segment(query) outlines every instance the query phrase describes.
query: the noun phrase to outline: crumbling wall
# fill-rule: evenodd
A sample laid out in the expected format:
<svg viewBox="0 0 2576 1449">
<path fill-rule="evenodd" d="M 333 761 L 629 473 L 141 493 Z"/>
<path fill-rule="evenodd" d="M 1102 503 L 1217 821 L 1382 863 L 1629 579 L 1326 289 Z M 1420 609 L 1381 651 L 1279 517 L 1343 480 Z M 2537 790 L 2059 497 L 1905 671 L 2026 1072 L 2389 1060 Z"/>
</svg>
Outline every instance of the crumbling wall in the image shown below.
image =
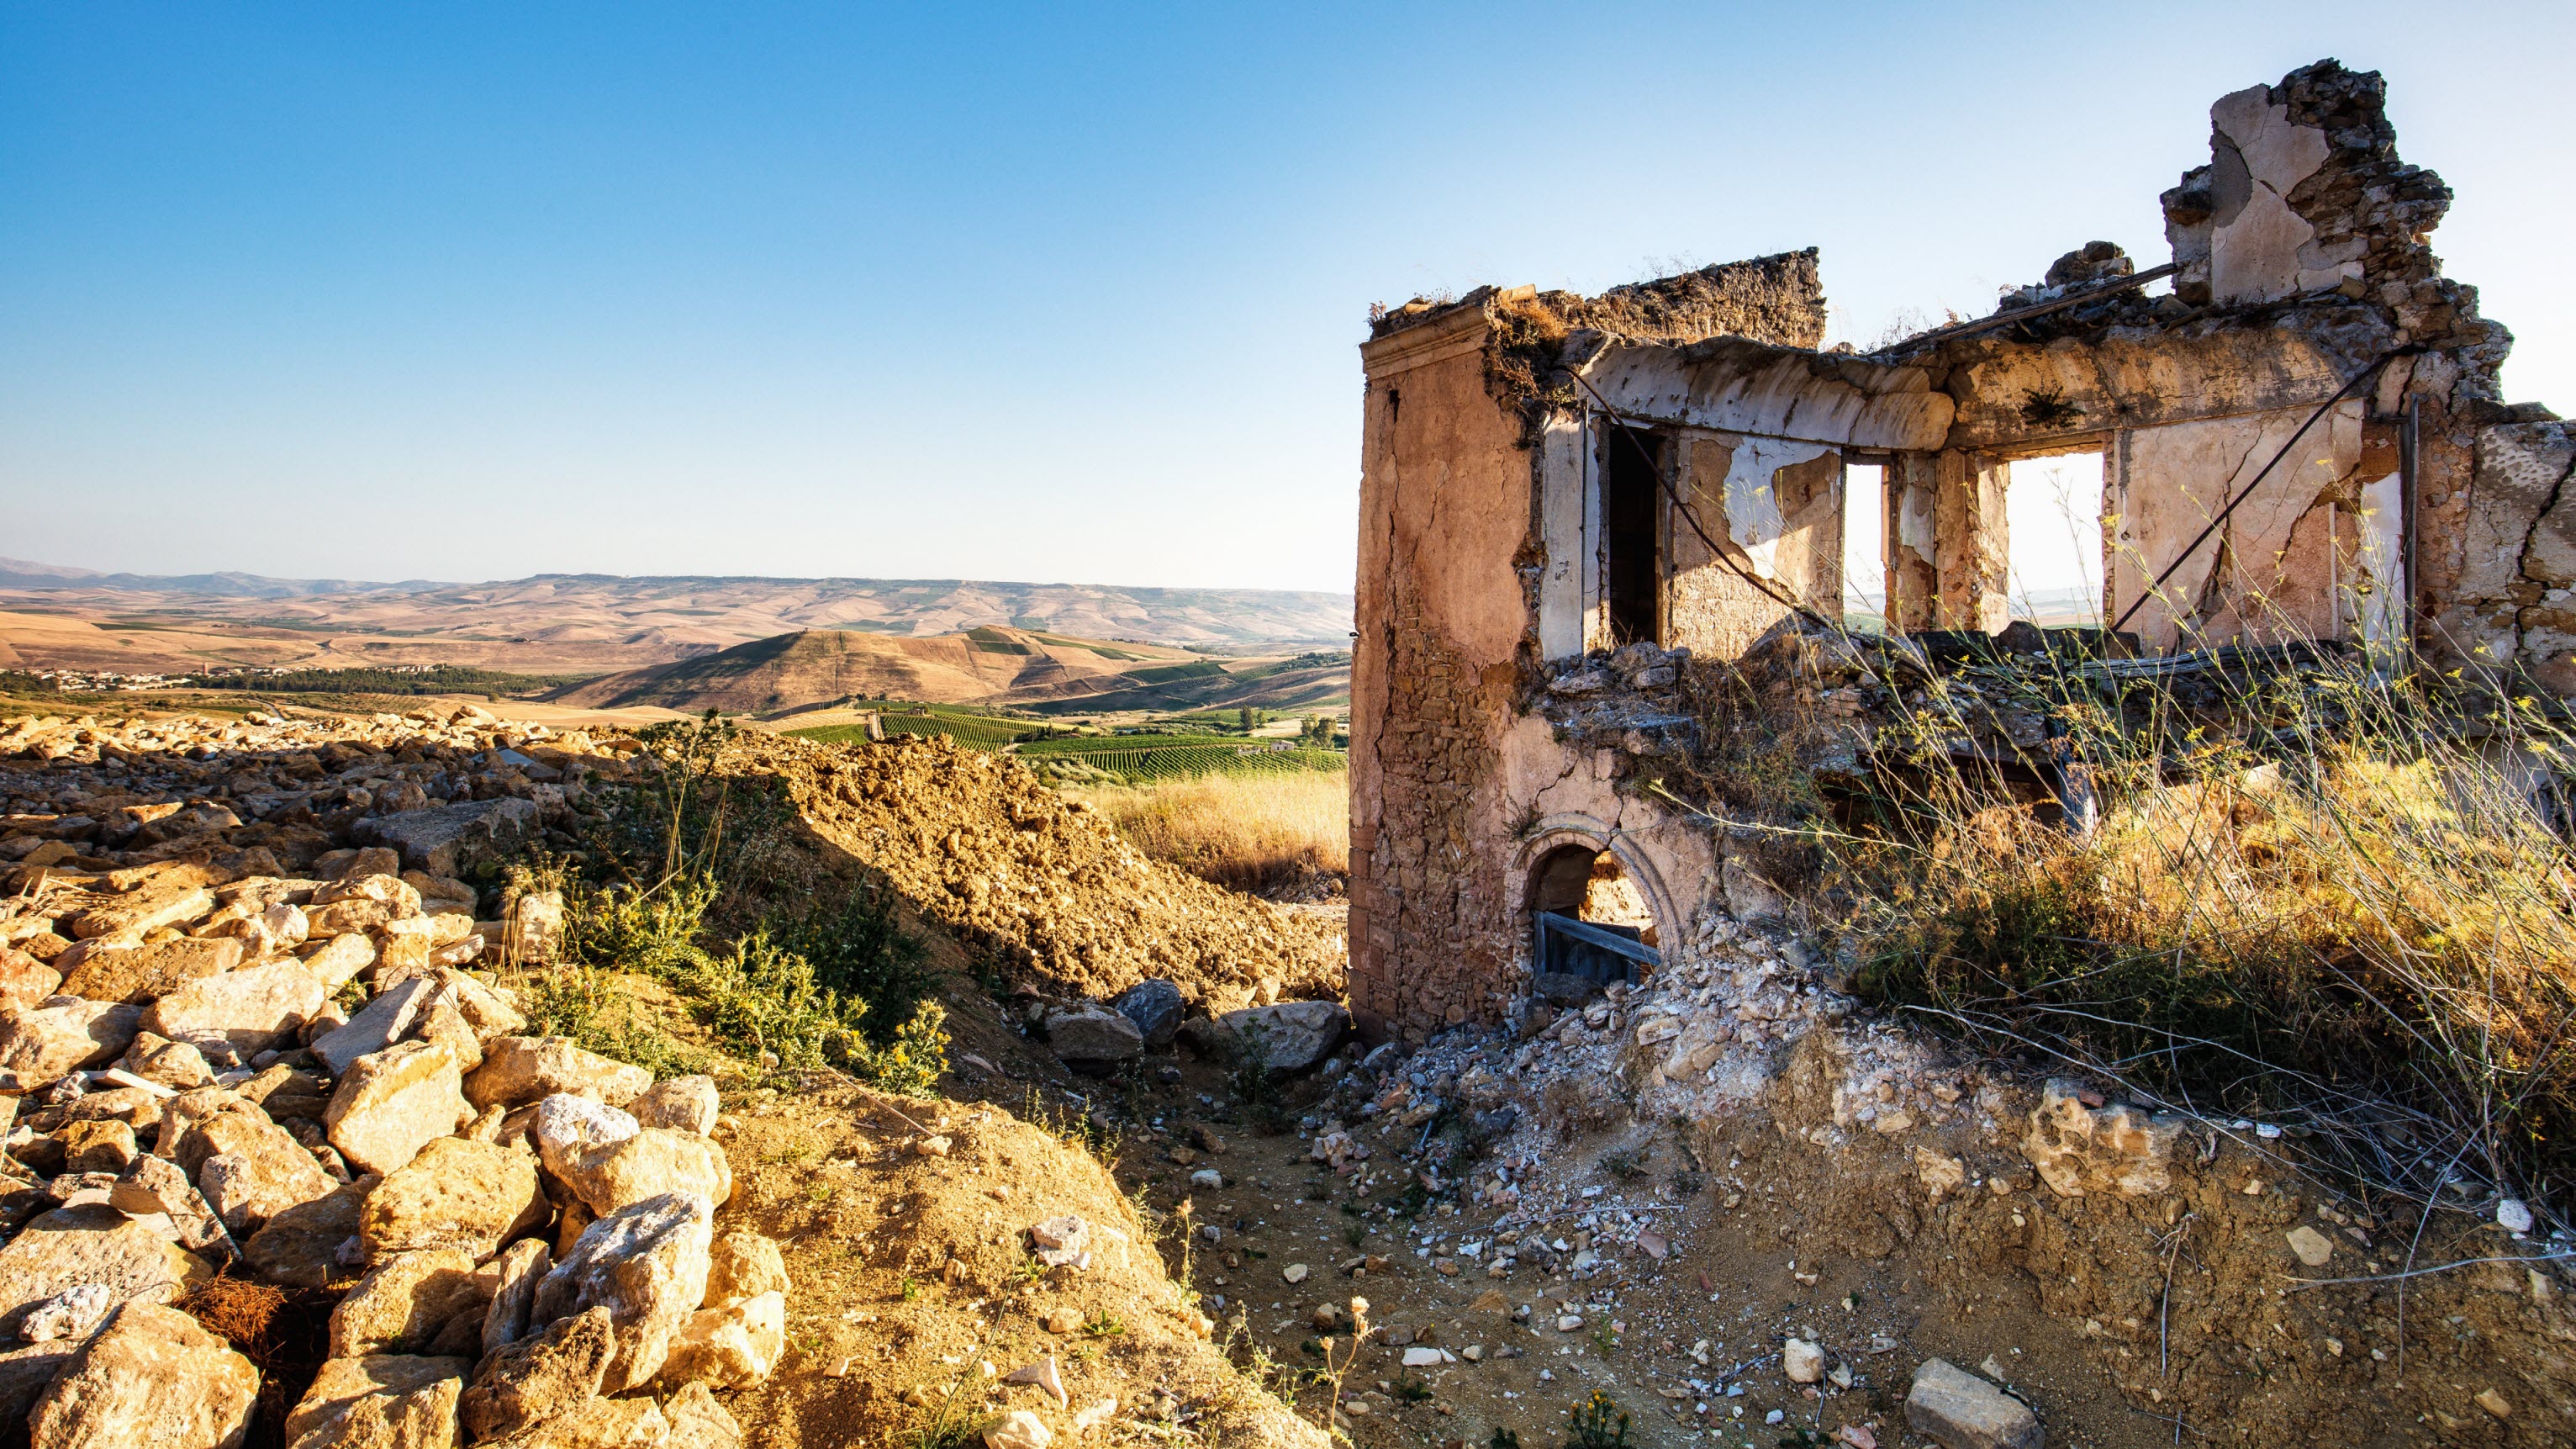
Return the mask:
<svg viewBox="0 0 2576 1449">
<path fill-rule="evenodd" d="M 1532 619 L 1534 585 L 1520 571 L 1532 526 L 1530 457 L 1521 444 L 1521 419 L 1487 392 L 1489 328 L 1483 305 L 1456 309 L 1429 325 L 1388 331 L 1371 347 L 1361 506 L 1352 725 L 1351 1006 L 1366 1032 L 1485 1016 L 1485 996 L 1509 973 L 1509 903 L 1497 857 L 1508 853 L 1509 832 L 1493 782 Z"/>
<path fill-rule="evenodd" d="M 2520 660 L 2536 684 L 2558 696 L 2576 695 L 2576 490 L 2568 486 L 2576 470 L 2576 436 L 2565 422 L 2541 422 L 2488 427 L 2477 435 L 2473 476 L 2464 508 L 2463 564 L 2454 583 L 2459 598 L 2435 620 L 2437 631 L 2466 657 L 2499 663 Z"/>
<path fill-rule="evenodd" d="M 1799 251 L 1716 265 L 1662 279 L 1616 287 L 1590 298 L 1559 292 L 1544 293 L 1543 302 L 1570 327 L 1590 328 L 1631 338 L 1663 342 L 1690 342 L 1712 337 L 1731 336 L 1789 348 L 1814 349 L 1821 345 L 1827 319 L 1815 247 Z"/>
</svg>

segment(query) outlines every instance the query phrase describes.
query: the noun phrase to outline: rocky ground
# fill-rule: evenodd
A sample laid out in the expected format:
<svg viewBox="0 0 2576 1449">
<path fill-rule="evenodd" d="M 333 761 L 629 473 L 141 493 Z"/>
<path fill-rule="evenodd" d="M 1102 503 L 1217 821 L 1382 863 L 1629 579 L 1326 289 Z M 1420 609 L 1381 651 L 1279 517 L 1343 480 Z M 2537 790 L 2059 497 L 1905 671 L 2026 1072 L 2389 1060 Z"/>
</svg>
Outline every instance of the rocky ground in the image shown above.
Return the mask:
<svg viewBox="0 0 2576 1449">
<path fill-rule="evenodd" d="M 57 721 L 0 728 L 6 904 L 0 907 L 0 1101 L 12 1115 L 0 1185 L 0 1417 L 41 1445 L 437 1445 L 1134 1443 L 1583 1444 L 1571 1414 L 1597 1394 L 1633 1444 L 2034 1444 L 2564 1442 L 2575 1422 L 2562 1242 L 2515 1230 L 2520 1205 L 2465 1197 L 2434 1212 L 2309 1180 L 2266 1125 L 2156 1117 L 2008 1064 L 1958 1059 L 1833 994 L 1794 940 L 1710 918 L 1660 981 L 1598 995 L 1566 981 L 1512 1033 L 1456 1032 L 1415 1050 L 1349 1041 L 1318 925 L 1143 862 L 1100 823 L 997 763 L 925 743 L 839 750 L 751 740 L 729 766 L 782 779 L 818 881 L 854 860 L 893 879 L 942 972 L 953 1046 L 939 1101 L 891 1098 L 823 1072 L 784 1077 L 735 1063 L 673 1082 L 532 1034 L 512 987 L 543 966 L 552 902 L 505 895 L 477 864 L 530 840 L 568 847 L 639 767 L 637 744 L 431 711 L 342 722 Z"/>
</svg>

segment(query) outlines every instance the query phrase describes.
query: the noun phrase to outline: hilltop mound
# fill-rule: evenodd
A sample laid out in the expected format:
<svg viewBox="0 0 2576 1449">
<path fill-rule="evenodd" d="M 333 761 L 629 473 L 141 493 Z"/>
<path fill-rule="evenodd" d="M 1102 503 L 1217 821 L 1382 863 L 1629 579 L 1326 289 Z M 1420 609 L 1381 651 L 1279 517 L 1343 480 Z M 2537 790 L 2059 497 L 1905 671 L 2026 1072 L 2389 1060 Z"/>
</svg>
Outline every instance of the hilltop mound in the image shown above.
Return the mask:
<svg viewBox="0 0 2576 1449">
<path fill-rule="evenodd" d="M 1249 1005 L 1264 979 L 1284 997 L 1338 997 L 1346 961 L 1337 927 L 1224 889 L 1146 857 L 1086 805 L 1068 802 L 1012 759 L 956 747 L 944 737 L 901 737 L 880 746 L 843 747 L 753 732 L 742 735 L 726 755 L 725 769 L 779 777 L 804 822 L 830 844 L 883 875 L 922 914 L 997 958 L 996 964 L 1034 990 L 1107 999 L 1149 977 L 1168 977 L 1213 1012 Z"/>
<path fill-rule="evenodd" d="M 655 705 L 690 711 L 761 712 L 861 696 L 944 703 L 1022 694 L 1086 692 L 1083 681 L 1125 679 L 1139 668 L 1182 667 L 1205 662 L 1184 651 L 1140 645 L 1116 645 L 997 627 L 985 627 L 923 639 L 842 630 L 805 630 L 757 640 L 701 657 L 608 675 L 557 691 L 550 701 L 595 708 Z"/>
</svg>

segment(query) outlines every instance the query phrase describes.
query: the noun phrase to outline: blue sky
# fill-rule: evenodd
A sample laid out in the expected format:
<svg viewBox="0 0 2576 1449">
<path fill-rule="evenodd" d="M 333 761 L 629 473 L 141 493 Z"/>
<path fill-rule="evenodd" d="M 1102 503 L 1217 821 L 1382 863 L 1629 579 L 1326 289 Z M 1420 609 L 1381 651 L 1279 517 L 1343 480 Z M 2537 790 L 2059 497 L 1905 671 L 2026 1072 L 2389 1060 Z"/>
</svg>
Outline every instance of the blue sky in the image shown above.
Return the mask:
<svg viewBox="0 0 2576 1449">
<path fill-rule="evenodd" d="M 1695 264 L 1819 244 L 1839 334 L 1866 344 L 1905 312 L 1976 311 L 2094 236 L 2161 258 L 2157 193 L 2205 155 L 2209 101 L 2325 54 L 2388 73 L 2402 151 L 2460 193 L 2435 246 L 2520 338 L 2508 390 L 2576 409 L 2576 278 L 2556 258 L 2570 223 L 2571 21 L 2563 7 L 2143 7 L 1826 5 L 1123 8 L 587 5 L 146 6 L 0 3 L 0 555 L 115 569 L 469 579 L 564 571 L 885 575 L 1347 589 L 1354 547 L 1360 338 L 1368 303 L 1492 281 L 1594 289 Z"/>
</svg>

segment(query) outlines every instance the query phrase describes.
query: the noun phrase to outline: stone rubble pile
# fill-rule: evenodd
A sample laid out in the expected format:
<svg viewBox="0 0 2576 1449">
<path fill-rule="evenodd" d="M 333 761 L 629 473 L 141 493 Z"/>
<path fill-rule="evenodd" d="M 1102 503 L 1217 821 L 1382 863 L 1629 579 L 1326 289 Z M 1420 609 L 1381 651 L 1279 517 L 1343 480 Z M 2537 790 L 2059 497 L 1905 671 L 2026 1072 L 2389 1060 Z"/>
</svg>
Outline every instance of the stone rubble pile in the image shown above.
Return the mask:
<svg viewBox="0 0 2576 1449">
<path fill-rule="evenodd" d="M 175 1304 L 221 1301 L 219 1276 L 340 1294 L 329 1316 L 329 1359 L 283 1425 L 288 1446 L 733 1447 L 741 1434 L 713 1393 L 762 1381 L 784 1351 L 786 1272 L 776 1244 L 717 1221 L 734 1190 L 709 1077 L 666 1081 L 558 1038 L 534 1036 L 512 990 L 474 968 L 501 953 L 542 962 L 562 915 L 550 894 L 508 900 L 499 919 L 477 919 L 478 894 L 448 872 L 497 832 L 447 829 L 457 819 L 540 825 L 590 775 L 622 773 L 621 752 L 578 754 L 466 711 L 352 726 L 57 723 L 0 735 L 14 869 L 0 912 L 0 1339 L 0 1417 L 27 1419 L 37 1445 L 209 1449 L 239 1441 L 259 1390 L 252 1363 Z"/>
</svg>

